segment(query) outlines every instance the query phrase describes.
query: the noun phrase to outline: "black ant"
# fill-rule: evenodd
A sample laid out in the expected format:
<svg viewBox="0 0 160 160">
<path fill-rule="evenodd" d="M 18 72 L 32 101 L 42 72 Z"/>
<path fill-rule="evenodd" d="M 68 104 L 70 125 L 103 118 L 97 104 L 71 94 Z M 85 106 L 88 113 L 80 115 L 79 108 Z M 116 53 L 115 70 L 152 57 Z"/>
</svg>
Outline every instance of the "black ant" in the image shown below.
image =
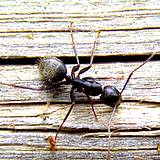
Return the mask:
<svg viewBox="0 0 160 160">
<path fill-rule="evenodd" d="M 97 118 L 96 114 L 94 110 L 93 103 L 90 97 L 91 96 L 96 96 L 100 95 L 100 100 L 105 104 L 113 108 L 113 110 L 108 123 L 108 135 L 109 133 L 108 139 L 109 137 L 108 146 L 108 159 L 110 159 L 110 146 L 111 132 L 110 130 L 112 118 L 118 106 L 121 104 L 122 100 L 122 94 L 126 87 L 133 73 L 143 66 L 146 63 L 155 55 L 155 53 L 151 54 L 147 60 L 146 60 L 131 72 L 126 81 L 121 91 L 119 91 L 116 87 L 112 86 L 109 85 L 102 88 L 101 84 L 97 82 L 94 78 L 89 77 L 85 77 L 81 79 L 80 76 L 82 74 L 89 70 L 92 66 L 96 46 L 98 38 L 100 34 L 100 31 L 97 32 L 93 45 L 91 52 L 90 62 L 88 66 L 81 69 L 80 68 L 79 58 L 77 53 L 73 36 L 73 23 L 71 22 L 69 29 L 71 34 L 72 44 L 77 63 L 72 69 L 71 71 L 71 75 L 67 75 L 67 69 L 65 65 L 62 61 L 57 58 L 48 58 L 40 59 L 39 62 L 39 69 L 42 76 L 45 80 L 49 82 L 54 85 L 68 84 L 72 85 L 70 93 L 71 105 L 69 110 L 60 126 L 58 128 L 55 137 L 50 136 L 49 135 L 48 140 L 50 144 L 50 149 L 55 151 L 56 149 L 56 143 L 58 135 L 64 123 L 67 119 L 73 108 L 75 104 L 75 100 L 74 93 L 75 90 L 83 93 L 86 95 L 90 102 L 95 119 L 97 120 Z M 51 89 L 53 87 L 43 88 L 37 89 L 28 87 L 13 85 L 15 84 L 8 84 L 1 82 L 0 83 L 0 84 L 5 85 L 22 88 L 24 89 L 41 90 Z M 77 74 L 75 72 L 79 71 Z"/>
</svg>

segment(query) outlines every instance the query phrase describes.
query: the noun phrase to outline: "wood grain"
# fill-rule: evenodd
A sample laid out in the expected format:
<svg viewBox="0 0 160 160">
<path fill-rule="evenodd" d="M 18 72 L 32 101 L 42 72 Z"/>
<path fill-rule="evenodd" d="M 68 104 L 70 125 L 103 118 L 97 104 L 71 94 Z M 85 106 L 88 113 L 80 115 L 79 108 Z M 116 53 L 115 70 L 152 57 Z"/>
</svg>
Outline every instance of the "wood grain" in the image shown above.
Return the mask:
<svg viewBox="0 0 160 160">
<path fill-rule="evenodd" d="M 68 27 L 70 22 L 74 22 L 74 36 L 79 57 L 89 57 L 94 38 L 97 31 L 101 31 L 95 53 L 95 57 L 93 67 L 82 76 L 91 76 L 103 85 L 115 85 L 120 91 L 130 72 L 141 63 L 141 61 L 154 52 L 158 55 L 151 61 L 146 64 L 134 74 L 123 94 L 123 101 L 117 110 L 113 118 L 111 128 L 112 132 L 111 149 L 111 158 L 115 160 L 156 160 L 160 159 L 159 150 L 160 120 L 160 63 L 159 59 L 160 51 L 159 43 L 160 35 L 160 23 L 159 19 L 160 9 L 160 4 L 159 0 L 151 0 L 145 1 L 141 0 L 129 1 L 106 1 L 102 0 L 86 1 L 60 1 L 52 0 L 40 1 L 32 0 L 10 1 L 4 0 L 0 4 L 0 82 L 36 88 L 47 87 L 44 81 L 40 76 L 37 65 L 33 65 L 33 59 L 55 56 L 66 60 L 69 75 L 74 64 L 69 64 L 75 58 L 72 47 L 70 33 Z M 24 159 L 28 160 L 35 159 L 106 159 L 108 148 L 108 120 L 113 109 L 103 104 L 99 101 L 99 97 L 93 97 L 94 105 L 98 118 L 98 122 L 96 122 L 92 112 L 91 107 L 84 95 L 80 93 L 76 93 L 76 104 L 69 117 L 65 123 L 58 137 L 57 144 L 58 151 L 54 152 L 49 151 L 49 145 L 47 141 L 47 137 L 56 134 L 56 129 L 60 125 L 68 110 L 70 105 L 70 99 L 69 94 L 71 85 L 62 85 L 51 90 L 39 91 L 22 89 L 0 84 L 0 159 Z M 86 65 L 86 61 L 82 60 L 82 67 Z M 95 61 L 99 57 L 101 61 Z"/>
<path fill-rule="evenodd" d="M 71 43 L 71 38 L 69 32 L 49 32 L 47 31 L 43 33 L 39 32 L 19 33 L 4 33 L 0 34 L 0 41 L 1 49 L 0 51 L 1 59 L 12 58 L 25 58 L 58 56 L 73 57 L 74 55 Z M 117 55 L 121 56 L 130 55 L 148 55 L 155 51 L 159 55 L 160 51 L 158 38 L 160 35 L 159 29 L 155 29 L 151 30 L 120 31 L 102 31 L 98 40 L 98 44 L 97 46 L 95 56 L 112 56 Z M 74 35 L 76 43 L 76 48 L 79 56 L 83 57 L 90 56 L 90 51 L 94 41 L 95 33 L 90 31 L 91 32 L 76 32 Z M 69 23 L 64 25 L 69 26 Z"/>
<path fill-rule="evenodd" d="M 160 95 L 159 91 L 160 87 L 160 77 L 159 79 L 160 71 L 159 69 L 160 63 L 157 61 L 153 62 L 150 62 L 144 66 L 134 74 L 127 87 L 123 94 L 123 99 L 132 101 L 134 100 L 143 101 L 160 102 Z M 0 99 L 0 103 L 4 103 L 23 102 L 21 101 L 28 102 L 48 102 L 46 101 L 55 102 L 70 102 L 69 95 L 70 90 L 71 86 L 69 85 L 65 85 L 59 86 L 51 90 L 38 91 L 32 90 L 23 89 L 2 85 L 1 86 Z M 131 71 L 141 63 L 130 62 L 126 63 L 121 62 L 117 63 L 110 63 L 94 64 L 92 68 L 81 77 L 87 77 L 91 76 L 99 81 L 103 86 L 107 85 L 111 85 L 115 86 L 120 90 L 122 89 L 125 82 Z M 23 86 L 26 86 L 36 88 L 42 88 L 47 87 L 44 82 L 41 78 L 40 74 L 36 65 L 32 66 L 22 66 L 10 65 L 8 66 L 0 66 L 0 70 L 1 82 Z M 77 100 L 81 100 L 85 98 L 83 94 L 76 93 L 77 97 Z M 68 70 L 68 74 L 70 74 L 70 71 L 73 65 L 67 65 Z M 82 65 L 83 67 L 87 65 Z"/>
<path fill-rule="evenodd" d="M 148 54 L 151 52 L 156 52 L 159 54 L 160 49 L 158 44 L 159 42 L 159 35 L 160 23 L 157 17 L 160 13 L 158 0 L 154 2 L 149 1 L 145 2 L 119 2 L 115 3 L 111 1 L 110 2 L 100 1 L 95 2 L 89 1 L 86 5 L 86 2 L 77 2 L 71 1 L 67 3 L 62 1 L 59 2 L 55 1 L 38 2 L 30 0 L 26 2 L 22 1 L 18 3 L 16 1 L 12 1 L 12 3 L 3 3 L 0 14 L 0 42 L 1 48 L 0 52 L 1 58 L 13 58 L 55 56 L 64 56 L 73 57 L 74 55 L 71 45 L 70 34 L 68 28 L 70 22 L 74 22 L 76 31 L 75 36 L 78 52 L 80 56 L 88 56 L 93 42 L 94 32 L 98 30 L 103 30 L 99 39 L 99 44 L 96 51 L 96 56 L 126 55 L 131 55 Z"/>
<path fill-rule="evenodd" d="M 69 109 L 70 105 L 68 104 L 50 104 L 48 108 L 45 104 L 12 104 L 10 105 L 1 105 L 1 115 L 0 113 L 1 124 L 0 128 L 4 129 L 21 130 L 43 130 L 56 129 L 63 119 Z M 144 132 L 144 136 L 154 136 L 154 131 L 155 130 L 151 131 L 152 127 L 154 129 L 159 129 L 160 124 L 159 119 L 160 114 L 159 109 L 159 104 L 153 104 L 133 102 L 123 102 L 119 107 L 113 119 L 112 126 L 113 129 L 124 130 L 130 130 L 135 129 L 139 130 L 148 129 Z M 84 131 L 97 130 L 102 131 L 106 131 L 108 124 L 108 120 L 112 110 L 111 108 L 103 104 L 96 104 L 94 105 L 98 118 L 98 122 L 95 121 L 90 105 L 82 103 L 83 104 L 76 104 L 71 114 L 68 119 L 64 125 L 64 130 L 74 131 L 75 130 Z M 135 135 L 141 135 L 138 131 Z M 122 133 L 118 136 L 124 135 L 126 133 Z M 133 135 L 132 131 L 130 134 Z M 156 130 L 155 133 L 156 136 Z"/>
</svg>

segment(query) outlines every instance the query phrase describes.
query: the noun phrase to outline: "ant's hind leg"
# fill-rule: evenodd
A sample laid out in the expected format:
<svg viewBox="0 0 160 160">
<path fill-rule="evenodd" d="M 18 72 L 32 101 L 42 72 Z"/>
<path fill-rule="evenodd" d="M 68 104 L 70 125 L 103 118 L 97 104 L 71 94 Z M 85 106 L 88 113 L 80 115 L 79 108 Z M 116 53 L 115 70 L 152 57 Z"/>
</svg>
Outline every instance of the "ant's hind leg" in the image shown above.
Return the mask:
<svg viewBox="0 0 160 160">
<path fill-rule="evenodd" d="M 71 35 L 72 42 L 72 46 L 74 51 L 77 63 L 77 65 L 80 65 L 79 59 L 76 49 L 73 35 L 73 22 L 71 22 L 69 28 Z"/>
<path fill-rule="evenodd" d="M 2 82 L 0 82 L 0 85 L 3 85 L 17 88 L 26 89 L 38 91 L 48 90 L 49 89 L 53 89 L 58 86 L 62 84 L 66 84 L 68 82 L 64 81 L 63 81 L 56 83 L 51 86 L 50 86 L 43 88 L 35 88 L 24 86 L 14 84 L 10 84 Z"/>
<path fill-rule="evenodd" d="M 72 87 L 70 93 L 71 102 L 71 106 L 64 119 L 63 120 L 63 121 L 59 127 L 58 127 L 55 137 L 49 136 L 48 139 L 50 146 L 50 150 L 55 151 L 56 149 L 56 142 L 58 137 L 58 133 L 59 134 L 62 127 L 64 123 L 67 119 L 69 115 L 71 112 L 71 111 L 73 108 L 75 104 L 74 92 L 75 88 L 76 87 Z"/>
<path fill-rule="evenodd" d="M 78 77 L 85 72 L 91 68 L 93 63 L 94 55 L 96 47 L 97 41 L 99 37 L 100 33 L 100 31 L 98 31 L 96 35 L 96 38 L 95 38 L 91 52 L 90 62 L 89 66 L 82 68 L 79 72 L 77 76 Z"/>
<path fill-rule="evenodd" d="M 73 22 L 71 22 L 69 28 L 71 35 L 72 43 L 72 47 L 76 58 L 77 64 L 74 66 L 73 67 L 71 73 L 72 78 L 76 77 L 75 76 L 75 72 L 79 70 L 80 66 L 79 58 L 76 50 L 75 43 L 73 35 Z"/>
</svg>

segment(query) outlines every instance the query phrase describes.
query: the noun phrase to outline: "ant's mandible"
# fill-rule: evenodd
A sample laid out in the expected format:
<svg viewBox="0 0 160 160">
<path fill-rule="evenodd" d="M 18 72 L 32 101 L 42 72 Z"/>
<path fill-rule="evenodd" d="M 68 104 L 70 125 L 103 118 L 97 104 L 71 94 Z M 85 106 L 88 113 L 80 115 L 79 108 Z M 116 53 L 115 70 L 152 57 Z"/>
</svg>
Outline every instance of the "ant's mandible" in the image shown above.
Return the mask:
<svg viewBox="0 0 160 160">
<path fill-rule="evenodd" d="M 93 103 L 90 97 L 91 96 L 96 96 L 100 95 L 100 100 L 105 104 L 113 108 L 112 114 L 111 115 L 109 119 L 108 126 L 109 141 L 108 142 L 108 159 L 110 159 L 110 148 L 111 130 L 110 132 L 111 122 L 112 118 L 117 107 L 121 104 L 122 100 L 122 94 L 126 87 L 133 73 L 143 66 L 146 63 L 155 55 L 155 53 L 151 54 L 147 59 L 130 73 L 121 91 L 120 91 L 115 87 L 110 85 L 102 87 L 103 86 L 94 79 L 95 78 L 88 77 L 80 78 L 80 75 L 84 73 L 89 70 L 92 66 L 96 46 L 98 38 L 100 34 L 100 31 L 97 32 L 93 45 L 91 52 L 90 62 L 88 66 L 81 69 L 80 68 L 80 64 L 78 55 L 76 49 L 73 34 L 73 24 L 71 21 L 69 28 L 71 34 L 72 44 L 77 63 L 72 69 L 71 71 L 71 75 L 67 75 L 67 69 L 64 63 L 59 59 L 55 57 L 51 58 L 44 58 L 39 60 L 39 69 L 40 73 L 44 79 L 52 84 L 53 84 L 53 87 L 43 88 L 38 89 L 29 87 L 15 85 L 13 84 L 8 84 L 1 82 L 0 83 L 1 84 L 25 89 L 40 90 L 53 89 L 55 83 L 55 85 L 67 84 L 71 84 L 72 85 L 70 93 L 71 104 L 70 108 L 68 112 L 64 118 L 62 123 L 61 124 L 58 128 L 55 136 L 54 137 L 50 136 L 49 135 L 48 140 L 50 144 L 50 149 L 54 151 L 56 150 L 56 143 L 58 135 L 64 123 L 67 119 L 73 108 L 75 104 L 74 90 L 75 91 L 82 92 L 86 95 L 89 100 L 91 104 L 93 113 L 96 120 L 98 119 L 94 110 Z M 77 74 L 75 73 L 78 72 Z"/>
</svg>

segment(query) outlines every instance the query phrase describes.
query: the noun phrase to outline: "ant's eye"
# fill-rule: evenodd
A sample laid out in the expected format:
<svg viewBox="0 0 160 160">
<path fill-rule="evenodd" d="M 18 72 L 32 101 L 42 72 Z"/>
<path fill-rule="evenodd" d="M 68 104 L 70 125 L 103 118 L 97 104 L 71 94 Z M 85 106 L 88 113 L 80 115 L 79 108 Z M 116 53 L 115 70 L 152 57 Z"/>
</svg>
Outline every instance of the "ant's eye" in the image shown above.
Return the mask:
<svg viewBox="0 0 160 160">
<path fill-rule="evenodd" d="M 41 59 L 39 63 L 39 69 L 40 73 L 45 80 L 51 83 L 54 83 L 62 81 L 66 76 L 67 70 L 65 65 L 60 59 L 53 57 L 55 58 L 49 58 Z"/>
<path fill-rule="evenodd" d="M 119 105 L 121 102 L 121 98 L 122 100 L 120 92 L 113 86 L 106 86 L 103 88 L 102 95 L 101 94 L 100 98 L 104 104 L 109 105 L 107 106 L 115 107 L 115 105 Z"/>
</svg>

